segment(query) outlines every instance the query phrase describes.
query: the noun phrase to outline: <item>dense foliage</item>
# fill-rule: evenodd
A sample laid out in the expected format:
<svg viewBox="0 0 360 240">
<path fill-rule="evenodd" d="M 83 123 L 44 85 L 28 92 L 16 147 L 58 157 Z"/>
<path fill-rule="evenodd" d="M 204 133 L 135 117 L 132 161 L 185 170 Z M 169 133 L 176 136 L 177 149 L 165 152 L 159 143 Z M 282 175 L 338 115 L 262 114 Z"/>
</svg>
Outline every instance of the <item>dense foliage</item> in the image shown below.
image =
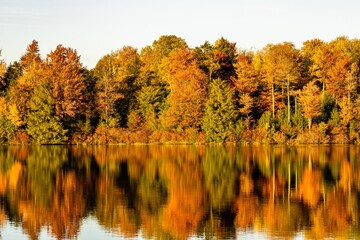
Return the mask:
<svg viewBox="0 0 360 240">
<path fill-rule="evenodd" d="M 340 37 L 328 42 L 317 39 L 305 41 L 299 50 L 290 42 L 268 45 L 256 52 L 238 50 L 235 44 L 221 37 L 213 44 L 206 42 L 200 46 L 191 49 L 183 39 L 172 35 L 162 37 L 140 50 L 127 46 L 103 56 L 92 70 L 83 67 L 76 50 L 59 45 L 42 60 L 40 56 L 38 42 L 34 40 L 19 61 L 8 65 L 0 58 L 0 142 L 13 144 L 42 143 L 110 144 L 127 143 L 202 143 L 208 142 L 309 143 L 358 143 L 360 139 L 359 131 L 360 127 L 360 40 Z"/>
</svg>

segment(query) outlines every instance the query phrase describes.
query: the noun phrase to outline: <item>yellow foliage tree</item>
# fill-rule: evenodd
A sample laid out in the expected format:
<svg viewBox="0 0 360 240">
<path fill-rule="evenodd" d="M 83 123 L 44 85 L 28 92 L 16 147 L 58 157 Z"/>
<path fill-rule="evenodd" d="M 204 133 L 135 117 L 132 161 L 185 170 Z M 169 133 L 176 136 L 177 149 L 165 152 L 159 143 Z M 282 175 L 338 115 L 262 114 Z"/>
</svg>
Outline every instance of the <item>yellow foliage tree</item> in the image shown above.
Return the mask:
<svg viewBox="0 0 360 240">
<path fill-rule="evenodd" d="M 304 87 L 302 92 L 300 94 L 299 98 L 302 109 L 304 113 L 304 115 L 308 120 L 308 125 L 310 131 L 311 129 L 312 123 L 312 119 L 315 117 L 320 115 L 321 99 L 320 100 L 319 88 L 313 83 L 315 82 L 310 82 Z"/>
</svg>

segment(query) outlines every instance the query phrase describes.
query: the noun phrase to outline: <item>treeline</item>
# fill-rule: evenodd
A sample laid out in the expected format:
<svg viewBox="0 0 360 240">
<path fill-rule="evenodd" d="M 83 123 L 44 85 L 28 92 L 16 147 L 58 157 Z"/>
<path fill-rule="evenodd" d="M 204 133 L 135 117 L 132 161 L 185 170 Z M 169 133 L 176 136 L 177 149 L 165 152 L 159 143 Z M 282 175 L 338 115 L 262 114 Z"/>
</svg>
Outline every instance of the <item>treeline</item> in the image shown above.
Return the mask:
<svg viewBox="0 0 360 240">
<path fill-rule="evenodd" d="M 305 41 L 299 50 L 291 43 L 269 44 L 257 52 L 239 50 L 236 44 L 221 37 L 213 44 L 206 42 L 198 47 L 190 48 L 184 40 L 176 36 L 162 36 L 150 46 L 143 47 L 140 52 L 135 48 L 127 46 L 103 56 L 92 70 L 84 68 L 76 50 L 60 45 L 43 59 L 40 55 L 38 42 L 34 40 L 27 48 L 20 60 L 7 65 L 1 60 L 0 75 L 0 139 L 1 143 L 20 144 L 34 143 L 47 144 L 63 143 L 82 144 L 159 143 L 196 143 L 219 142 L 269 143 L 357 143 L 360 139 L 359 131 L 360 127 L 360 40 L 341 37 L 329 42 L 316 39 Z"/>
</svg>

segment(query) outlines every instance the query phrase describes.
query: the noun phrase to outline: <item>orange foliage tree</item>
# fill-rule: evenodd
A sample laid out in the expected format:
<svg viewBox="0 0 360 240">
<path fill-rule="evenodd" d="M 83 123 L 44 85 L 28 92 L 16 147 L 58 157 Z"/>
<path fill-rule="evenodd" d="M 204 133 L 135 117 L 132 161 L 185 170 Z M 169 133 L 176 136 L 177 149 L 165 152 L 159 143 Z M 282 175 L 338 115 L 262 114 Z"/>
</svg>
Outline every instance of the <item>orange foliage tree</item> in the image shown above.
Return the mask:
<svg viewBox="0 0 360 240">
<path fill-rule="evenodd" d="M 43 68 L 42 77 L 43 81 L 50 83 L 51 92 L 55 105 L 56 115 L 60 117 L 63 121 L 67 118 L 72 118 L 81 113 L 84 108 L 84 101 L 83 96 L 85 87 L 84 82 L 84 78 L 81 73 L 82 65 L 80 61 L 80 56 L 78 55 L 76 50 L 58 45 L 55 50 L 48 54 Z"/>
<path fill-rule="evenodd" d="M 169 84 L 170 91 L 167 102 L 169 106 L 165 113 L 164 120 L 164 125 L 175 128 L 178 127 L 182 129 L 188 127 L 199 128 L 202 123 L 202 118 L 204 110 L 204 106 L 206 90 L 206 78 L 194 59 L 191 51 L 187 49 L 179 49 L 181 50 L 176 50 L 170 53 L 169 57 L 163 59 L 162 64 L 162 68 L 164 77 Z"/>
<path fill-rule="evenodd" d="M 315 117 L 320 115 L 320 110 L 321 104 L 319 94 L 319 88 L 313 83 L 315 82 L 310 82 L 305 86 L 303 90 L 300 94 L 300 98 L 299 99 L 302 106 L 302 109 L 304 113 L 304 115 L 308 120 L 308 124 L 309 130 L 311 130 L 312 120 Z"/>
</svg>

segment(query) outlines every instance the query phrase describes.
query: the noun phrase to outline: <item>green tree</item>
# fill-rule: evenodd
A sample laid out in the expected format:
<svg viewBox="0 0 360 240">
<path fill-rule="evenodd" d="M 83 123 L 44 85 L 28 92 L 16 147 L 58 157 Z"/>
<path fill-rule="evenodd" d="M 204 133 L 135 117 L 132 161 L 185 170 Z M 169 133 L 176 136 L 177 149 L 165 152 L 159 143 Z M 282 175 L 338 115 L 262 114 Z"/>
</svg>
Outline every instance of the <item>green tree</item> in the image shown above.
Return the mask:
<svg viewBox="0 0 360 240">
<path fill-rule="evenodd" d="M 8 117 L 9 115 L 7 106 L 8 104 L 5 98 L 4 97 L 0 97 L 0 143 L 5 143 L 10 140 L 13 135 L 13 134 L 16 129 L 16 128 Z"/>
<path fill-rule="evenodd" d="M 204 44 L 194 49 L 194 57 L 195 57 L 200 68 L 208 77 L 209 82 L 211 82 L 213 78 L 214 73 L 218 70 L 220 69 L 220 65 L 218 61 L 216 59 L 215 53 L 213 50 L 214 46 L 207 41 Z"/>
<path fill-rule="evenodd" d="M 6 79 L 5 75 L 7 71 L 6 70 L 6 64 L 4 60 L 0 58 L 0 89 L 0 93 L 5 90 L 8 84 L 6 80 Z M 1 48 L 0 50 L 0 56 L 1 58 Z"/>
<path fill-rule="evenodd" d="M 1 87 L 0 88 L 0 92 L 1 92 L 5 93 L 10 87 L 11 86 L 15 85 L 17 80 L 23 73 L 21 64 L 19 62 L 16 61 L 14 62 L 9 65 L 4 76 L 4 83 L 6 84 Z"/>
<path fill-rule="evenodd" d="M 59 117 L 56 115 L 55 104 L 54 100 L 51 95 L 51 90 L 48 84 L 45 83 L 35 88 L 33 95 L 30 101 L 30 110 L 28 119 L 27 130 L 28 134 L 32 137 L 35 143 L 44 144 L 55 144 L 62 143 L 66 142 L 68 138 L 66 137 L 67 130 L 65 130 L 61 122 Z"/>
<path fill-rule="evenodd" d="M 205 113 L 204 118 L 203 129 L 205 132 L 207 140 L 211 142 L 224 142 L 234 131 L 234 123 L 237 117 L 237 112 L 235 108 L 234 97 L 234 91 L 228 86 L 227 82 L 220 79 L 215 79 L 209 86 L 209 97 L 206 103 L 205 108 Z"/>
<path fill-rule="evenodd" d="M 160 88 L 156 86 L 147 86 L 140 89 L 137 93 L 137 99 L 139 106 L 138 110 L 140 114 L 145 121 L 146 126 L 150 130 L 156 130 L 158 126 L 158 117 L 165 108 L 165 103 L 163 99 L 168 93 L 168 89 Z"/>
</svg>

